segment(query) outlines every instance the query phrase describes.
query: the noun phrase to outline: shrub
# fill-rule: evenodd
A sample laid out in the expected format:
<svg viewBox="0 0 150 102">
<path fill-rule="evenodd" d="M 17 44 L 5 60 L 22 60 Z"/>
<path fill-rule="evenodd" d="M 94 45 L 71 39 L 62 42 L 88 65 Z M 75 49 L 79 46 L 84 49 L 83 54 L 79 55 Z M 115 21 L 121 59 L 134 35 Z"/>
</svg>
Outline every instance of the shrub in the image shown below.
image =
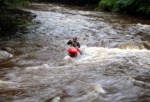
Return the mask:
<svg viewBox="0 0 150 102">
<path fill-rule="evenodd" d="M 119 0 L 101 0 L 99 4 L 100 9 L 107 11 L 112 11 L 114 7 L 115 3 Z"/>
<path fill-rule="evenodd" d="M 137 15 L 139 14 L 146 15 L 150 16 L 150 0 L 101 0 L 99 4 L 99 8 L 103 10 L 109 11 L 113 11 L 121 13 L 131 14 L 135 14 Z"/>
<path fill-rule="evenodd" d="M 26 0 L 5 0 L 1 1 L 5 4 L 12 5 L 18 5 L 23 6 L 28 4 L 30 3 Z"/>
</svg>

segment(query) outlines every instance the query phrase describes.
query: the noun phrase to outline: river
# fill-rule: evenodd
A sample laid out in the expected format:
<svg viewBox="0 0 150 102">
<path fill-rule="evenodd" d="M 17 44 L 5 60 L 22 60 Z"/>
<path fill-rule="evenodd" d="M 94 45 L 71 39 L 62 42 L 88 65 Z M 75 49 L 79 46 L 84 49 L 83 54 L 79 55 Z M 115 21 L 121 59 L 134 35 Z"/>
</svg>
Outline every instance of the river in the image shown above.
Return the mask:
<svg viewBox="0 0 150 102">
<path fill-rule="evenodd" d="M 35 19 L 27 26 L 27 31 L 22 34 L 18 32 L 18 36 L 14 36 L 12 39 L 6 40 L 1 40 L 0 45 L 13 49 L 13 57 L 0 63 L 0 102 L 148 102 L 150 99 L 150 20 L 143 19 L 139 17 L 135 17 L 124 15 L 120 15 L 112 13 L 104 12 L 86 11 L 61 5 L 47 4 L 33 4 L 24 9 L 37 15 Z M 81 50 L 84 55 L 79 55 L 75 58 L 68 57 L 67 50 L 69 46 L 65 43 L 73 37 L 77 37 L 81 45 Z"/>
</svg>

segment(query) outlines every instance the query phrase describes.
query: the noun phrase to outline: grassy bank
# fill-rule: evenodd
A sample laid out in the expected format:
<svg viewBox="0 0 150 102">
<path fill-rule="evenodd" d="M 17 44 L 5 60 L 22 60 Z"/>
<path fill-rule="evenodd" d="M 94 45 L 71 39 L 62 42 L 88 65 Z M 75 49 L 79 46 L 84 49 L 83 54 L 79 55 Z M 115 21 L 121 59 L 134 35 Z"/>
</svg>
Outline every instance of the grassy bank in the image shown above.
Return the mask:
<svg viewBox="0 0 150 102">
<path fill-rule="evenodd" d="M 114 12 L 127 14 L 139 16 L 145 16 L 150 17 L 150 0 L 101 0 L 99 3 L 98 9 L 101 10 Z"/>
</svg>

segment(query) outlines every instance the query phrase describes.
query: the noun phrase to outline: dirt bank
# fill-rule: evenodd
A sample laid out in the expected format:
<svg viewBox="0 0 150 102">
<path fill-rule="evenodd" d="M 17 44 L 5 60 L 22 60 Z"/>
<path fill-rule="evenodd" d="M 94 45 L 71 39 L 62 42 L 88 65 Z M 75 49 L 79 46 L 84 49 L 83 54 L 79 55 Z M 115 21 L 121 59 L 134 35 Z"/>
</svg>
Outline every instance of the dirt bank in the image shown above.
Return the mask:
<svg viewBox="0 0 150 102">
<path fill-rule="evenodd" d="M 16 32 L 25 30 L 26 27 L 25 26 L 26 23 L 31 21 L 31 20 L 36 16 L 34 15 L 29 12 L 27 12 L 15 7 L 14 9 L 14 7 L 6 6 L 1 6 L 0 9 L 0 38 L 6 37 L 10 37 L 12 35 L 16 34 Z"/>
</svg>

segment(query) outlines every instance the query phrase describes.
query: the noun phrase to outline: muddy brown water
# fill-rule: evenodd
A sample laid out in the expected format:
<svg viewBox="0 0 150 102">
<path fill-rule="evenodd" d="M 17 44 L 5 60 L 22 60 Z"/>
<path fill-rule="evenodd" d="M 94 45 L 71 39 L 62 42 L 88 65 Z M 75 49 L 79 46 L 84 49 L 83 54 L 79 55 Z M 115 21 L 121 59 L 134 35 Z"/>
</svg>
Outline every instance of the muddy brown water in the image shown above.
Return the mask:
<svg viewBox="0 0 150 102">
<path fill-rule="evenodd" d="M 85 11 L 66 7 L 62 5 L 42 4 L 32 4 L 32 5 L 24 9 L 38 15 L 27 28 L 26 34 L 20 34 L 20 37 L 14 37 L 13 39 L 2 41 L 0 42 L 1 46 L 5 46 L 14 49 L 13 53 L 14 57 L 8 60 L 6 60 L 0 63 L 0 102 L 149 102 L 150 100 L 150 20 L 134 17 L 103 12 Z M 84 53 L 76 58 L 70 58 L 67 54 L 67 49 L 69 46 L 65 43 L 73 37 L 78 37 L 78 41 L 82 44 L 80 50 Z"/>
</svg>

